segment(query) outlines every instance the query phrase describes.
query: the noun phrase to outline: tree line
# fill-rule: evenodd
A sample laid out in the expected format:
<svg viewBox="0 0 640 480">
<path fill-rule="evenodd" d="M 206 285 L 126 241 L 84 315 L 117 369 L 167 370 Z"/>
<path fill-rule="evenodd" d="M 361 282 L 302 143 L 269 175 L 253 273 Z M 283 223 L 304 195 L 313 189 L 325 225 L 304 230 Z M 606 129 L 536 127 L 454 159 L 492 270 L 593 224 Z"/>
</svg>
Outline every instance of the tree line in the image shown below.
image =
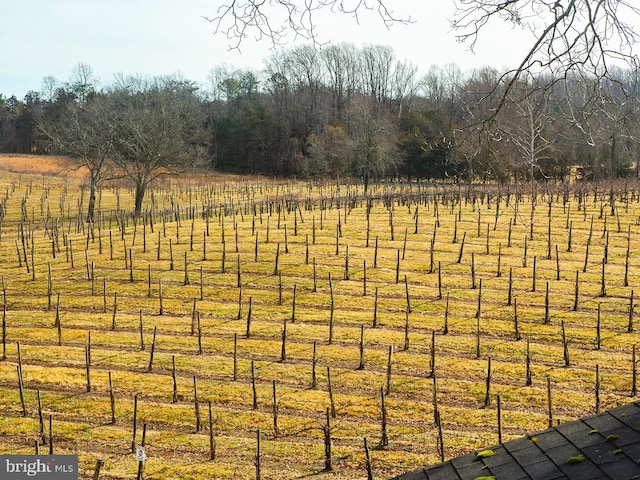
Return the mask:
<svg viewBox="0 0 640 480">
<path fill-rule="evenodd" d="M 7 153 L 52 153 L 68 155 L 89 168 L 92 186 L 114 175 L 127 176 L 135 185 L 139 210 L 147 185 L 159 175 L 194 166 L 226 172 L 280 176 L 321 177 L 352 176 L 367 183 L 381 177 L 448 179 L 452 181 L 504 181 L 563 179 L 570 175 L 595 179 L 637 174 L 638 107 L 637 70 L 609 67 L 606 79 L 572 69 L 558 78 L 545 74 L 519 73 L 518 77 L 487 67 L 464 73 L 456 64 L 431 68 L 422 76 L 414 63 L 398 59 L 390 46 L 370 45 L 359 48 L 346 43 L 319 49 L 309 45 L 279 50 L 272 54 L 261 71 L 241 70 L 222 66 L 212 69 L 204 86 L 178 76 L 152 78 L 118 75 L 108 84 L 100 85 L 88 64 L 78 64 L 66 83 L 46 76 L 41 92 L 30 91 L 23 99 L 0 96 L 0 151 Z"/>
</svg>

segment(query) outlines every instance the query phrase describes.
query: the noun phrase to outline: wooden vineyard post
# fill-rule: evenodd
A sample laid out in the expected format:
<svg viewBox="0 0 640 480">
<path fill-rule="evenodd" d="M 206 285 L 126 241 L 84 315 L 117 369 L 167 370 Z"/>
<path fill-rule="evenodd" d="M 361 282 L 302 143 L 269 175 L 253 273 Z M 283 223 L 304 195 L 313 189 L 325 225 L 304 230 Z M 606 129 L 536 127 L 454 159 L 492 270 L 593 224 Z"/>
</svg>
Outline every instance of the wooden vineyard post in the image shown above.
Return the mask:
<svg viewBox="0 0 640 480">
<path fill-rule="evenodd" d="M 393 345 L 390 345 L 388 349 L 388 355 L 386 373 L 386 384 L 385 395 L 389 394 L 391 390 L 392 363 L 393 349 Z"/>
<path fill-rule="evenodd" d="M 600 350 L 601 346 L 601 304 L 602 303 L 598 302 L 597 311 L 596 332 L 596 350 Z"/>
<path fill-rule="evenodd" d="M 377 268 L 378 247 L 378 236 L 376 235 L 375 241 L 374 254 L 374 258 L 373 267 L 374 269 Z"/>
<path fill-rule="evenodd" d="M 322 426 L 324 442 L 325 458 L 325 462 L 324 471 L 332 471 L 332 450 L 331 427 L 330 414 L 330 410 L 327 406 L 326 411 L 326 423 Z"/>
<path fill-rule="evenodd" d="M 117 307 L 118 306 L 117 299 L 117 292 L 114 292 L 114 297 L 112 313 L 112 318 L 111 329 L 112 331 L 116 329 L 116 325 Z"/>
<path fill-rule="evenodd" d="M 134 397 L 133 423 L 132 433 L 131 452 L 131 453 L 135 453 L 137 428 L 137 414 L 138 400 L 138 396 L 137 393 Z"/>
<path fill-rule="evenodd" d="M 86 382 L 86 391 L 91 393 L 91 374 L 90 370 L 91 364 L 91 348 L 90 331 L 89 334 L 89 339 L 87 344 L 85 347 L 85 360 Z"/>
<path fill-rule="evenodd" d="M 408 228 L 406 227 L 405 226 L 404 238 L 403 242 L 402 255 L 402 260 L 406 259 L 405 258 L 405 256 L 407 241 Z M 430 263 L 433 265 L 433 262 Z"/>
<path fill-rule="evenodd" d="M 42 409 L 41 397 L 39 388 L 37 391 L 37 405 L 38 409 L 39 431 L 39 443 L 43 445 L 46 444 L 45 428 L 44 423 L 44 419 Z"/>
<path fill-rule="evenodd" d="M 333 283 L 332 282 L 331 273 L 329 273 L 330 300 L 330 312 L 329 325 L 328 344 L 333 344 L 334 322 L 334 310 L 335 306 L 334 297 Z"/>
<path fill-rule="evenodd" d="M 186 250 L 184 253 L 184 274 L 183 285 L 190 285 L 190 280 L 188 272 L 188 253 Z M 221 272 L 224 273 L 224 272 L 225 271 Z"/>
<path fill-rule="evenodd" d="M 454 218 L 454 229 L 453 233 L 452 244 L 456 244 L 458 240 L 457 239 L 458 218 L 457 214 Z"/>
<path fill-rule="evenodd" d="M 595 406 L 594 410 L 596 415 L 600 413 L 600 383 L 599 364 L 596 364 L 595 369 L 595 385 L 594 389 L 595 399 Z"/>
<path fill-rule="evenodd" d="M 364 437 L 365 462 L 367 474 L 367 480 L 373 480 L 372 466 L 371 464 L 370 455 L 370 451 L 368 446 L 367 439 L 368 438 Z M 417 228 L 417 220 L 416 222 L 416 230 Z"/>
<path fill-rule="evenodd" d="M 627 247 L 625 257 L 625 263 L 624 280 L 623 284 L 626 288 L 627 287 L 629 286 L 628 275 L 629 268 L 630 248 L 630 225 L 629 227 L 627 237 Z"/>
<path fill-rule="evenodd" d="M 380 447 L 384 447 L 388 446 L 389 442 L 387 428 L 387 412 L 385 402 L 385 395 L 384 391 L 382 387 L 380 387 L 381 409 L 381 437 L 379 445 Z"/>
<path fill-rule="evenodd" d="M 440 414 L 439 409 L 438 398 L 437 379 L 435 375 L 433 377 L 432 404 L 433 408 L 433 415 L 434 425 L 437 426 L 440 422 Z"/>
<path fill-rule="evenodd" d="M 549 215 L 548 224 L 547 247 L 547 253 L 546 258 L 550 261 L 552 257 L 551 248 L 551 241 L 552 227 L 551 222 L 552 224 L 552 219 Z"/>
<path fill-rule="evenodd" d="M 547 404 L 548 422 L 548 426 L 549 428 L 553 427 L 553 423 L 552 402 L 552 394 L 551 379 L 549 375 L 548 374 L 546 378 L 547 394 Z"/>
<path fill-rule="evenodd" d="M 132 284 L 134 281 L 133 266 L 132 251 L 130 248 L 128 251 L 129 260 L 128 265 L 129 263 L 129 279 Z"/>
<path fill-rule="evenodd" d="M 279 263 L 280 247 L 280 243 L 278 243 L 276 249 L 276 253 L 275 257 L 274 266 L 273 275 L 277 275 L 279 272 Z"/>
<path fill-rule="evenodd" d="M 491 356 L 487 357 L 487 372 L 485 384 L 485 392 L 484 405 L 483 405 L 486 409 L 490 404 L 490 397 L 491 375 Z"/>
<path fill-rule="evenodd" d="M 197 378 L 195 374 L 193 377 L 194 405 L 195 421 L 195 429 L 196 433 L 200 431 L 202 427 L 201 422 L 199 403 L 198 393 L 197 386 Z"/>
<path fill-rule="evenodd" d="M 347 281 L 350 279 L 349 268 L 349 247 L 350 246 L 346 245 L 345 250 L 345 259 L 344 274 L 343 279 Z"/>
<path fill-rule="evenodd" d="M 112 381 L 111 371 L 108 372 L 109 392 L 110 399 L 111 415 L 111 424 L 115 424 L 116 422 L 116 417 L 115 398 Z"/>
<path fill-rule="evenodd" d="M 170 263 L 169 270 L 172 271 L 174 270 L 174 264 L 173 249 L 173 245 L 171 237 L 169 240 L 169 247 L 170 259 Z"/>
<path fill-rule="evenodd" d="M 96 462 L 94 469 L 94 474 L 93 472 L 92 480 L 99 480 L 100 478 L 101 469 L 104 467 L 105 461 L 102 459 L 97 459 Z"/>
<path fill-rule="evenodd" d="M 216 456 L 216 442 L 213 429 L 212 403 L 209 399 L 208 403 L 209 423 L 209 436 L 210 458 L 211 461 L 215 460 Z"/>
<path fill-rule="evenodd" d="M 358 370 L 361 370 L 365 368 L 364 347 L 364 324 L 361 324 L 360 332 L 359 353 L 359 361 Z"/>
<path fill-rule="evenodd" d="M 241 261 L 240 255 L 237 255 L 237 279 L 236 284 L 237 288 L 241 288 L 242 283 Z M 200 300 L 203 300 L 203 269 L 201 265 L 200 268 Z"/>
<path fill-rule="evenodd" d="M 449 326 L 448 322 L 449 312 L 449 297 L 450 293 L 448 291 L 447 294 L 445 302 L 445 308 L 443 326 L 443 335 L 447 335 L 449 332 Z"/>
<path fill-rule="evenodd" d="M 605 298 L 606 294 L 606 284 L 605 271 L 606 259 L 604 256 L 602 261 L 601 280 L 601 287 L 600 296 Z"/>
<path fill-rule="evenodd" d="M 196 331 L 197 317 L 198 312 L 197 307 L 197 300 L 195 297 L 192 304 L 191 321 L 190 335 L 192 336 L 194 335 Z"/>
<path fill-rule="evenodd" d="M 486 255 L 489 255 L 490 253 L 490 225 L 491 224 L 487 223 L 486 236 L 486 252 L 485 250 Z"/>
<path fill-rule="evenodd" d="M 430 355 L 429 368 L 430 370 L 429 377 L 435 377 L 435 362 L 436 358 L 435 343 L 435 330 L 432 330 L 431 334 Z"/>
<path fill-rule="evenodd" d="M 442 298 L 442 276 L 441 263 L 439 260 L 438 265 L 438 300 L 441 300 Z"/>
<path fill-rule="evenodd" d="M 258 408 L 257 394 L 256 385 L 256 378 L 254 361 L 252 359 L 251 364 L 251 371 L 252 393 L 252 398 L 253 396 L 252 407 L 255 410 L 259 409 Z"/>
<path fill-rule="evenodd" d="M 200 319 L 200 312 L 196 312 L 197 323 L 198 343 L 198 355 L 202 355 L 203 353 L 202 340 L 202 331 Z"/>
<path fill-rule="evenodd" d="M 563 356 L 565 368 L 570 366 L 570 359 L 568 347 L 568 341 L 566 337 L 566 334 L 564 320 L 562 320 L 561 323 L 561 330 L 563 349 Z"/>
<path fill-rule="evenodd" d="M 501 398 L 499 394 L 496 396 L 497 410 L 497 417 L 498 439 L 498 444 L 502 443 L 502 419 Z"/>
<path fill-rule="evenodd" d="M 287 358 L 286 351 L 287 329 L 287 321 L 286 316 L 283 320 L 283 327 L 281 333 L 281 339 L 282 337 L 281 346 L 281 350 L 280 361 L 281 363 L 286 361 L 286 356 Z"/>
<path fill-rule="evenodd" d="M 404 341 L 403 350 L 406 351 L 409 349 L 409 309 L 407 306 L 405 313 L 404 337 Z"/>
<path fill-rule="evenodd" d="M 147 369 L 147 372 L 151 372 L 153 367 L 154 354 L 156 342 L 156 338 L 157 326 L 154 326 L 154 328 L 151 347 L 150 351 L 149 362 Z"/>
<path fill-rule="evenodd" d="M 377 286 L 375 290 L 374 301 L 373 321 L 372 327 L 375 328 L 377 327 L 377 320 L 378 300 L 378 288 Z"/>
<path fill-rule="evenodd" d="M 366 260 L 363 260 L 363 296 L 366 296 L 367 294 L 367 277 Z"/>
<path fill-rule="evenodd" d="M 482 296 L 482 279 L 480 279 L 479 284 L 478 294 L 477 301 L 477 308 L 475 316 L 478 320 L 479 319 L 481 318 Z"/>
<path fill-rule="evenodd" d="M 463 234 L 463 236 L 461 244 L 459 251 L 459 254 L 456 263 L 459 264 L 460 264 L 462 259 L 463 253 L 466 237 L 466 230 Z"/>
<path fill-rule="evenodd" d="M 545 295 L 544 310 L 544 324 L 549 324 L 550 322 L 550 306 L 549 285 L 550 287 L 548 280 L 546 283 Z"/>
<path fill-rule="evenodd" d="M 628 320 L 627 333 L 632 333 L 634 330 L 634 290 L 631 290 L 630 299 Z"/>
<path fill-rule="evenodd" d="M 556 260 L 556 280 L 560 281 L 560 268 L 559 251 L 557 243 L 555 246 Z"/>
<path fill-rule="evenodd" d="M 438 431 L 437 448 L 439 454 L 439 458 L 441 462 L 445 461 L 444 441 L 443 432 L 443 427 L 441 419 L 438 413 L 438 421 L 436 426 Z"/>
<path fill-rule="evenodd" d="M 476 358 L 480 358 L 481 354 L 481 330 L 480 321 L 481 317 L 480 310 L 480 294 L 478 297 L 478 308 L 476 312 Z"/>
<path fill-rule="evenodd" d="M 510 266 L 509 273 L 508 291 L 507 298 L 507 306 L 511 306 L 512 302 L 512 294 L 513 282 L 512 284 L 513 276 L 513 268 L 511 267 Z"/>
<path fill-rule="evenodd" d="M 327 367 L 327 387 L 330 403 L 331 416 L 332 418 L 336 418 L 336 410 L 332 384 L 330 367 Z"/>
<path fill-rule="evenodd" d="M 472 282 L 471 285 L 471 289 L 476 289 L 476 285 L 475 264 L 475 254 L 473 251 L 471 254 L 471 278 Z"/>
<path fill-rule="evenodd" d="M 176 369 L 176 362 L 175 355 L 172 355 L 172 373 L 173 389 L 172 402 L 175 403 L 178 401 L 177 374 Z"/>
<path fill-rule="evenodd" d="M 584 273 L 586 273 L 588 264 L 589 250 L 590 244 L 590 240 L 588 240 L 586 244 L 585 256 L 584 263 L 582 271 Z"/>
<path fill-rule="evenodd" d="M 536 286 L 537 266 L 537 256 L 534 256 L 533 259 L 533 265 L 532 284 L 532 292 L 535 292 L 536 290 Z"/>
<path fill-rule="evenodd" d="M 249 302 L 247 315 L 246 326 L 246 330 L 245 334 L 246 338 L 250 338 L 251 333 L 250 329 L 251 327 L 252 307 L 252 297 L 249 297 Z"/>
<path fill-rule="evenodd" d="M 145 460 L 140 459 L 142 460 L 138 460 L 138 470 L 136 480 L 142 480 L 144 477 L 144 464 Z M 143 428 L 141 442 L 141 447 L 144 447 L 146 443 L 146 431 L 147 425 L 146 423 L 147 422 L 143 423 Z"/>
<path fill-rule="evenodd" d="M 239 320 L 241 319 L 242 315 L 242 287 L 241 285 L 238 289 L 238 309 L 236 319 Z"/>
<path fill-rule="evenodd" d="M 313 257 L 313 286 L 312 293 L 316 293 L 317 291 L 317 278 L 316 261 L 316 257 Z"/>
<path fill-rule="evenodd" d="M 139 312 L 139 330 L 140 346 L 140 350 L 143 351 L 145 350 L 144 335 L 144 331 L 143 318 L 142 309 L 140 309 Z"/>
<path fill-rule="evenodd" d="M 579 296 L 579 273 L 580 272 L 576 271 L 575 283 L 574 296 L 573 311 L 577 311 L 578 310 Z"/>
</svg>

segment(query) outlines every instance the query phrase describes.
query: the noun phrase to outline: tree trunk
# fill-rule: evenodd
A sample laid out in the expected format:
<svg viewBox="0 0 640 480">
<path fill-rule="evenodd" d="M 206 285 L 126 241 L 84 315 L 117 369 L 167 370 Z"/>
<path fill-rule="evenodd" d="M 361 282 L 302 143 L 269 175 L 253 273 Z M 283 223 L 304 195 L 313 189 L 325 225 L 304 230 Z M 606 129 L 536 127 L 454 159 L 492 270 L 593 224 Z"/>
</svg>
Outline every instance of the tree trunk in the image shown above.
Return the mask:
<svg viewBox="0 0 640 480">
<path fill-rule="evenodd" d="M 142 203 L 146 192 L 147 184 L 143 180 L 139 180 L 136 182 L 135 201 L 135 209 L 134 213 L 136 217 L 140 216 L 142 209 Z"/>
<path fill-rule="evenodd" d="M 89 194 L 89 200 L 87 214 L 87 221 L 92 223 L 94 216 L 94 212 L 95 208 L 96 198 L 97 182 L 95 176 L 91 175 L 90 177 Z"/>
</svg>

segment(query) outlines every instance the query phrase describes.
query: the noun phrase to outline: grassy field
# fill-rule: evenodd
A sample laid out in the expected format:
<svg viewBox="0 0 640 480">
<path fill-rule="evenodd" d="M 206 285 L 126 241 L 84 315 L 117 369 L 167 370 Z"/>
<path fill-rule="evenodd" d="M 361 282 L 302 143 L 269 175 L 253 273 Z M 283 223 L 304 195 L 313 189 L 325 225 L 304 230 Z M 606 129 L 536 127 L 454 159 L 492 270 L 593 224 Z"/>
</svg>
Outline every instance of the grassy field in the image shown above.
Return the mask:
<svg viewBox="0 0 640 480">
<path fill-rule="evenodd" d="M 144 218 L 132 219 L 132 191 L 124 184 L 103 187 L 95 222 L 85 222 L 88 195 L 81 172 L 70 170 L 58 159 L 6 156 L 0 159 L 0 267 L 5 341 L 0 370 L 0 453 L 10 453 L 47 452 L 50 445 L 42 443 L 38 407 L 39 394 L 47 443 L 51 414 L 55 453 L 79 453 L 82 475 L 91 479 L 97 459 L 105 460 L 100 478 L 135 478 L 139 466 L 132 451 L 134 398 L 137 394 L 137 445 L 146 423 L 144 478 L 255 478 L 258 428 L 261 433 L 261 474 L 264 479 L 323 478 L 366 478 L 364 438 L 369 442 L 374 477 L 384 478 L 440 461 L 433 403 L 435 373 L 445 459 L 498 443 L 497 394 L 501 399 L 503 441 L 548 426 L 548 384 L 552 394 L 551 422 L 564 422 L 633 400 L 633 350 L 638 338 L 630 298 L 640 282 L 640 197 L 637 182 L 538 186 L 502 186 L 375 185 L 366 195 L 359 186 L 217 176 L 167 177 L 148 194 Z M 332 397 L 335 414 L 330 423 L 333 471 L 324 472 L 326 416 Z M 388 388 L 385 398 L 388 445 L 381 445 L 381 391 Z M 209 404 L 216 447 L 215 460 L 210 460 Z M 116 420 L 113 424 L 108 376 L 112 381 Z M 526 379 L 527 343 L 530 351 L 531 386 Z M 22 365 L 23 401 L 18 382 L 18 360 Z M 491 359 L 490 389 L 487 396 L 487 359 Z M 365 368 L 360 368 L 361 334 Z M 314 346 L 316 386 L 312 385 Z M 90 370 L 86 374 L 90 336 Z M 600 377 L 596 395 L 596 366 Z"/>
</svg>

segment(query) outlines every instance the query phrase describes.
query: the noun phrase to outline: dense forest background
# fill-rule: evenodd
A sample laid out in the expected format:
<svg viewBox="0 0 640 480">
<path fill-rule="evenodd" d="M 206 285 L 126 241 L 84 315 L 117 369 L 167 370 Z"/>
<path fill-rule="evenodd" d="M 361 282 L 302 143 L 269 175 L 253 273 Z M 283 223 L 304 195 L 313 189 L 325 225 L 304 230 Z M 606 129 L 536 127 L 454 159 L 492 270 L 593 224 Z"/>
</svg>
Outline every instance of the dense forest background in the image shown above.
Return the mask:
<svg viewBox="0 0 640 480">
<path fill-rule="evenodd" d="M 576 178 L 595 179 L 637 175 L 640 110 L 637 71 L 609 69 L 607 79 L 570 72 L 557 79 L 522 75 L 510 84 L 512 76 L 489 67 L 466 72 L 454 64 L 431 68 L 421 76 L 416 65 L 397 58 L 391 48 L 374 44 L 360 48 L 343 43 L 320 49 L 303 45 L 274 53 L 259 72 L 219 66 L 211 71 L 206 86 L 178 76 L 164 77 L 116 76 L 110 84 L 101 84 L 86 64 L 77 64 L 67 82 L 46 76 L 39 92 L 31 91 L 22 99 L 0 95 L 0 152 L 8 153 L 63 154 L 89 163 L 99 161 L 97 182 L 106 175 L 103 167 L 110 163 L 132 170 L 127 172 L 143 189 L 159 170 L 194 166 L 224 172 L 306 177 L 355 177 L 367 182 L 386 176 L 457 181 L 509 181 Z"/>
</svg>

